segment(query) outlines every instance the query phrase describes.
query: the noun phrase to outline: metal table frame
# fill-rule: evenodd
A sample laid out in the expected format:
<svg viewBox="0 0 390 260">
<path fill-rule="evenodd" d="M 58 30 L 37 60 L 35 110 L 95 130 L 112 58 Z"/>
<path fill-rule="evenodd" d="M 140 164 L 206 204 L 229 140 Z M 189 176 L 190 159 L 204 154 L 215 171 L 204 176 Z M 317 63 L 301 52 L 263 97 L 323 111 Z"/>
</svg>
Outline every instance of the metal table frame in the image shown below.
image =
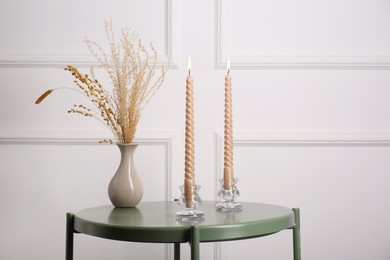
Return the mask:
<svg viewBox="0 0 390 260">
<path fill-rule="evenodd" d="M 253 238 L 270 235 L 283 230 L 292 229 L 293 237 L 293 250 L 294 260 L 301 260 L 300 213 L 298 208 L 291 209 L 275 205 L 256 203 L 242 203 L 242 211 L 234 212 L 219 211 L 215 209 L 216 202 L 208 201 L 203 203 L 200 209 L 204 211 L 204 217 L 196 219 L 185 219 L 177 218 L 176 213 L 181 208 L 174 202 L 142 202 L 137 208 L 115 208 L 111 206 L 101 206 L 83 210 L 75 214 L 67 212 L 66 231 L 66 260 L 73 260 L 74 234 L 81 233 L 102 238 L 125 241 L 152 243 L 174 243 L 174 260 L 180 260 L 180 243 L 189 243 L 191 247 L 191 260 L 200 260 L 200 242 L 215 242 Z"/>
</svg>

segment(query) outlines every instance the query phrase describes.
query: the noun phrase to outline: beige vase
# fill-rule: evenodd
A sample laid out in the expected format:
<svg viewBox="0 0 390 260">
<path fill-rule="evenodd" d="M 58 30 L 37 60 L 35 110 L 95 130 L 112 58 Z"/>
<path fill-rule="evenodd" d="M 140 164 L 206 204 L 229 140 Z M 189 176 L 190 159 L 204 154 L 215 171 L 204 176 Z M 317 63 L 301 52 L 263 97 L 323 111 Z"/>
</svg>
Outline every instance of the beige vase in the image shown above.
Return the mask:
<svg viewBox="0 0 390 260">
<path fill-rule="evenodd" d="M 136 144 L 118 144 L 117 145 L 121 153 L 121 160 L 118 169 L 115 174 L 112 178 L 109 185 L 108 190 L 109 197 L 112 203 L 116 207 L 134 207 L 141 201 L 143 194 L 143 185 L 142 181 L 137 172 L 134 162 L 134 153 L 137 147 Z"/>
</svg>

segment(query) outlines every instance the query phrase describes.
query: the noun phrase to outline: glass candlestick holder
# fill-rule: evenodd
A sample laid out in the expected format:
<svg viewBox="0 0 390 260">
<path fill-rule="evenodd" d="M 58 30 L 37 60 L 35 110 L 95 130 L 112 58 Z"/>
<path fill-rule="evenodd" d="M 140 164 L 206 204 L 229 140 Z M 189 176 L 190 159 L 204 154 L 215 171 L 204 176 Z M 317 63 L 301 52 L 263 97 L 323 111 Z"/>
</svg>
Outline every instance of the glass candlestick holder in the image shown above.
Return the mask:
<svg viewBox="0 0 390 260">
<path fill-rule="evenodd" d="M 240 203 L 236 202 L 236 198 L 239 197 L 240 193 L 237 187 L 238 178 L 234 178 L 230 180 L 231 184 L 229 190 L 224 187 L 225 180 L 220 178 L 219 183 L 219 188 L 218 193 L 217 195 L 219 199 L 219 203 L 216 206 L 217 209 L 222 210 L 241 210 L 242 206 Z"/>
<path fill-rule="evenodd" d="M 180 185 L 179 188 L 181 192 L 181 195 L 178 201 L 178 204 L 183 206 L 185 208 L 177 213 L 178 218 L 179 217 L 190 218 L 203 216 L 204 212 L 196 208 L 201 205 L 202 200 L 199 195 L 200 185 L 194 185 L 193 188 L 192 193 L 192 197 L 188 204 L 186 201 L 185 193 L 185 189 L 184 185 Z M 187 207 L 189 203 L 190 207 Z"/>
</svg>

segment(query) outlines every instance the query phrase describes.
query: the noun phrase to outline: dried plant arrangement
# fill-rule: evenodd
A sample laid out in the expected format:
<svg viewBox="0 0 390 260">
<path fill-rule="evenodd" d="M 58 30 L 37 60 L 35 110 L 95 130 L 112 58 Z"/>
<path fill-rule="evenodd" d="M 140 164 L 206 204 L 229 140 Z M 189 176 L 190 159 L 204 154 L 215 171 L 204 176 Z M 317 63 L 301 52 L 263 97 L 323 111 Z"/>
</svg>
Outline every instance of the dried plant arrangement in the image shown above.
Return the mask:
<svg viewBox="0 0 390 260">
<path fill-rule="evenodd" d="M 143 44 L 138 34 L 131 32 L 129 28 L 122 29 L 122 36 L 120 40 L 116 41 L 113 31 L 111 21 L 105 21 L 105 31 L 109 46 L 110 52 L 107 54 L 99 44 L 86 38 L 84 41 L 87 45 L 91 53 L 97 60 L 101 68 L 105 69 L 113 85 L 113 89 L 110 93 L 102 86 L 95 76 L 91 66 L 90 74 L 82 74 L 76 67 L 68 65 L 65 70 L 70 72 L 74 79 L 75 87 L 63 87 L 50 89 L 45 92 L 34 103 L 39 104 L 54 91 L 62 89 L 75 90 L 86 96 L 93 105 L 93 109 L 81 104 L 75 104 L 68 112 L 82 115 L 82 116 L 95 118 L 108 127 L 114 135 L 116 142 L 129 144 L 133 142 L 137 127 L 142 111 L 151 98 L 162 85 L 166 75 L 169 65 L 162 66 L 160 73 L 156 76 L 157 52 L 151 43 L 148 49 Z M 106 139 L 100 142 L 113 142 Z"/>
</svg>

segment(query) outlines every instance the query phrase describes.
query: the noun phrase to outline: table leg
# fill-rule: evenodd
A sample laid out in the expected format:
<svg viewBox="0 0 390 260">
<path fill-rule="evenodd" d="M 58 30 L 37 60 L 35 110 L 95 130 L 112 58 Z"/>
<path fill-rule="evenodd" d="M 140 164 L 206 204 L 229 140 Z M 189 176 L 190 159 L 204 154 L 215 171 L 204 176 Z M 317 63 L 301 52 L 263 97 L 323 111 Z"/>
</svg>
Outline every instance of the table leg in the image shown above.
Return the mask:
<svg viewBox="0 0 390 260">
<path fill-rule="evenodd" d="M 293 244 L 294 256 L 294 260 L 301 260 L 301 244 L 300 225 L 300 212 L 299 208 L 293 208 L 294 214 L 295 225 L 293 228 Z"/>
<path fill-rule="evenodd" d="M 200 250 L 199 246 L 200 242 L 199 227 L 195 226 L 192 226 L 191 231 L 191 239 L 190 243 L 191 247 L 191 260 L 199 260 L 200 258 Z"/>
<path fill-rule="evenodd" d="M 174 243 L 174 260 L 180 260 L 180 243 Z"/>
<path fill-rule="evenodd" d="M 67 260 L 73 260 L 73 254 L 74 236 L 74 214 L 72 213 L 67 213 L 66 232 L 66 233 L 65 258 Z"/>
</svg>

